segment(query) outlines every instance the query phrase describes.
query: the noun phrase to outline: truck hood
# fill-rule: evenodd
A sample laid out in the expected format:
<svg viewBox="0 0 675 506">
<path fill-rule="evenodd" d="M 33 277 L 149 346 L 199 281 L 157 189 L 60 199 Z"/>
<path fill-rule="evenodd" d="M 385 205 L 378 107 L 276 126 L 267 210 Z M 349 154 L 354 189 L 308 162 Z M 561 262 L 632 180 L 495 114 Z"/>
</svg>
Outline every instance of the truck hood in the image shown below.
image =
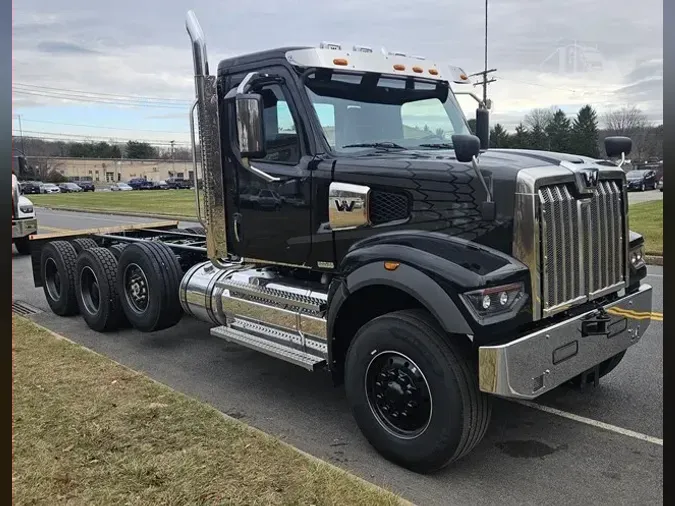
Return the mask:
<svg viewBox="0 0 675 506">
<path fill-rule="evenodd" d="M 617 170 L 616 163 L 575 155 L 534 150 L 490 149 L 479 156 L 479 167 L 492 190 L 497 212 L 496 221 L 482 221 L 481 204 L 487 196 L 470 164 L 458 162 L 453 150 L 391 150 L 337 159 L 334 170 L 334 180 L 369 186 L 374 191 L 398 193 L 404 192 L 412 197 L 411 215 L 405 224 L 382 225 L 382 231 L 401 230 L 423 230 L 443 233 L 483 244 L 508 254 L 512 253 L 514 206 L 518 173 L 524 169 L 545 170 L 563 165 L 568 167 L 593 165 L 599 169 Z M 570 181 L 574 174 L 570 168 Z M 355 231 L 351 237 L 361 235 Z"/>
</svg>

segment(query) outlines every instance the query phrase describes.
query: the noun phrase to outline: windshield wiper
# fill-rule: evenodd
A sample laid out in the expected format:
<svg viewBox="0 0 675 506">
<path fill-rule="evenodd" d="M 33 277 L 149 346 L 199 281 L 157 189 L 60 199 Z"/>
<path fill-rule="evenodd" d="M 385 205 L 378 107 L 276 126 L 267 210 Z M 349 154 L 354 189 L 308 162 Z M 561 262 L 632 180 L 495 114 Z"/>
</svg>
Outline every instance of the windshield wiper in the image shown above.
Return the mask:
<svg viewBox="0 0 675 506">
<path fill-rule="evenodd" d="M 361 147 L 366 148 L 370 147 L 373 148 L 398 149 L 409 149 L 398 144 L 391 142 L 376 142 L 372 143 L 364 143 L 350 144 L 342 146 L 342 148 L 357 148 Z"/>
<path fill-rule="evenodd" d="M 419 147 L 435 148 L 442 149 L 453 149 L 453 145 L 450 143 L 423 143 L 425 144 L 420 144 Z"/>
</svg>

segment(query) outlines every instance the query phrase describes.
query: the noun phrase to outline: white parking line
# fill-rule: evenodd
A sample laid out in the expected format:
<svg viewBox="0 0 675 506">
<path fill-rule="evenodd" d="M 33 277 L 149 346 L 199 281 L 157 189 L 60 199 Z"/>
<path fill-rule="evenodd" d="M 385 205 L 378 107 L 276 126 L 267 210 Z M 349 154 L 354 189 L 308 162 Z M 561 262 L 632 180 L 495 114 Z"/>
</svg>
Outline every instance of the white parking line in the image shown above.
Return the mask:
<svg viewBox="0 0 675 506">
<path fill-rule="evenodd" d="M 569 419 L 592 426 L 644 441 L 661 446 L 663 446 L 663 439 L 658 438 L 595 420 L 560 410 L 544 405 L 522 400 L 514 400 L 513 402 L 541 411 L 563 417 Z"/>
</svg>

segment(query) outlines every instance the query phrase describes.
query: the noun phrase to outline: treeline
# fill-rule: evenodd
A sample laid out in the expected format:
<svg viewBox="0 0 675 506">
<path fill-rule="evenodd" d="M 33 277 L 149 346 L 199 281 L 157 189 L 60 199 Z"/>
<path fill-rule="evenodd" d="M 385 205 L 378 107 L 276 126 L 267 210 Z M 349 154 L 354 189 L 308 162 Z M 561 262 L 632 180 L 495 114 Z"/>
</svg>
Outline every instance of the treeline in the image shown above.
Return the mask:
<svg viewBox="0 0 675 506">
<path fill-rule="evenodd" d="M 654 126 L 650 125 L 645 114 L 635 107 L 626 107 L 609 112 L 603 116 L 603 128 L 600 128 L 598 114 L 589 104 L 580 109 L 574 118 L 568 117 L 562 110 L 536 109 L 527 114 L 521 123 L 516 127 L 514 132 L 509 132 L 498 122 L 490 130 L 490 147 L 499 148 L 534 149 L 568 153 L 592 157 L 604 157 L 603 139 L 608 136 L 629 136 L 633 142 L 633 148 L 630 157 L 634 164 L 663 159 L 663 125 Z M 471 120 L 470 125 L 475 132 L 475 120 Z"/>
<path fill-rule="evenodd" d="M 27 156 L 36 157 L 59 157 L 82 158 L 113 159 L 159 159 L 192 160 L 191 150 L 179 147 L 159 147 L 146 142 L 129 140 L 125 143 L 119 143 L 102 141 L 96 142 L 81 142 L 51 141 L 33 137 L 18 137 L 13 138 L 14 147 L 22 150 Z"/>
</svg>

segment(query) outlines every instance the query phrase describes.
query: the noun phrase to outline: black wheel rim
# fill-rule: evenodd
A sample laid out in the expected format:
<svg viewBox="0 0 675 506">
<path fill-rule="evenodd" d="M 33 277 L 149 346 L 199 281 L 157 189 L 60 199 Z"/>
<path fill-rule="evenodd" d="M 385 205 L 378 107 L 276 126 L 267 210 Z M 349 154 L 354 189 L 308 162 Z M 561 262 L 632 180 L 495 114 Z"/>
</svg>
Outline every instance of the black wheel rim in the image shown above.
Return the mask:
<svg viewBox="0 0 675 506">
<path fill-rule="evenodd" d="M 101 300 L 99 283 L 95 274 L 90 267 L 84 267 L 80 273 L 80 288 L 82 300 L 85 310 L 92 315 L 97 314 L 100 308 L 100 300 Z"/>
<path fill-rule="evenodd" d="M 52 258 L 48 258 L 45 263 L 45 279 L 44 281 L 50 298 L 54 300 L 59 300 L 61 295 L 61 279 L 56 262 Z"/>
<path fill-rule="evenodd" d="M 124 289 L 125 297 L 130 308 L 138 314 L 144 313 L 147 309 L 149 301 L 149 290 L 147 278 L 142 269 L 136 263 L 132 263 L 125 267 L 124 276 Z"/>
<path fill-rule="evenodd" d="M 385 351 L 377 354 L 372 358 L 366 370 L 365 385 L 368 401 L 372 412 L 380 424 L 388 431 L 399 438 L 410 439 L 418 437 L 425 432 L 430 422 L 432 414 L 432 398 L 428 383 L 421 369 L 408 357 L 398 352 L 392 351 Z"/>
</svg>

